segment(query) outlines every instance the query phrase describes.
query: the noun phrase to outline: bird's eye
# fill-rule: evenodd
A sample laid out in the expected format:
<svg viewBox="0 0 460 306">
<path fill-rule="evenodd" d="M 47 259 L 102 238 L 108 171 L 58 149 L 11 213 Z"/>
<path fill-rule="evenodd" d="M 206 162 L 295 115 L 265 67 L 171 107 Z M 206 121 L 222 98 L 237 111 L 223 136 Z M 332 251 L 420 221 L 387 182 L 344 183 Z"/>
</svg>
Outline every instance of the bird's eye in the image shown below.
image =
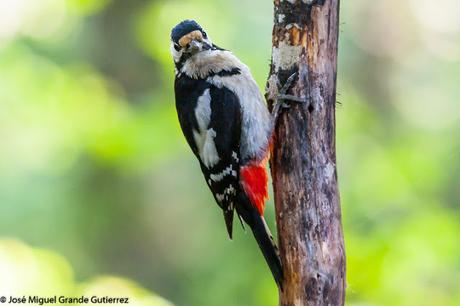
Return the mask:
<svg viewBox="0 0 460 306">
<path fill-rule="evenodd" d="M 207 33 L 204 31 L 202 31 L 202 34 L 205 39 L 207 38 Z"/>
<path fill-rule="evenodd" d="M 174 47 L 176 51 L 180 51 L 181 48 L 179 44 L 175 43 L 174 42 Z"/>
</svg>

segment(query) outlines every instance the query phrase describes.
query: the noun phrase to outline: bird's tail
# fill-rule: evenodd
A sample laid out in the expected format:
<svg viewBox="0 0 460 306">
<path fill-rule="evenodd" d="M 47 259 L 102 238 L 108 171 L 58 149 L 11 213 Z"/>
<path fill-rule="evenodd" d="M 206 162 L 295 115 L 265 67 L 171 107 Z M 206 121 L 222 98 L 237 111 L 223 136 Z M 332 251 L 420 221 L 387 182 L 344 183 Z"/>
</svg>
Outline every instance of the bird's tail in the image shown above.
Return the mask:
<svg viewBox="0 0 460 306">
<path fill-rule="evenodd" d="M 258 214 L 255 218 L 256 220 L 251 228 L 254 236 L 272 273 L 273 276 L 280 289 L 282 289 L 283 272 L 280 259 L 278 250 L 268 227 L 263 217 Z"/>
<path fill-rule="evenodd" d="M 263 255 L 279 288 L 282 290 L 283 272 L 278 250 L 270 231 L 263 217 L 259 215 L 255 209 L 245 210 L 247 209 L 242 209 L 237 206 L 238 214 L 242 216 L 243 220 L 249 225 Z"/>
</svg>

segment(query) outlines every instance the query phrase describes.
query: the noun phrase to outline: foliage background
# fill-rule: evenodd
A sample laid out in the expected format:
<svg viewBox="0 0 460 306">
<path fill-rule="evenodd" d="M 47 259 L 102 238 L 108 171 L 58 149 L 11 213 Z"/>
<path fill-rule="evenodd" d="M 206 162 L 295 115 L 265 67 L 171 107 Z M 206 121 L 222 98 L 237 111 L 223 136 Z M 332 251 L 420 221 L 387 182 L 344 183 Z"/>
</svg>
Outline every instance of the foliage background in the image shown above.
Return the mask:
<svg viewBox="0 0 460 306">
<path fill-rule="evenodd" d="M 129 286 L 130 294 L 148 297 L 146 305 L 164 305 L 154 292 L 177 305 L 195 306 L 276 305 L 277 293 L 268 270 L 251 236 L 237 226 L 234 242 L 228 241 L 221 215 L 203 181 L 198 166 L 180 133 L 173 102 L 173 67 L 169 52 L 169 31 L 176 23 L 185 18 L 194 18 L 202 24 L 216 43 L 232 51 L 250 66 L 262 90 L 268 73 L 271 45 L 272 1 L 214 0 L 1 0 L 0 9 L 0 238 L 0 295 L 7 291 L 25 295 L 30 289 L 37 294 L 80 294 L 83 284 L 105 284 L 108 292 L 119 293 Z M 337 136 L 338 169 L 341 192 L 348 267 L 347 305 L 446 305 L 460 305 L 460 202 L 460 86 L 460 3 L 454 0 L 431 1 L 427 0 L 356 0 L 341 2 L 340 58 L 338 83 Z M 268 220 L 273 224 L 273 204 L 268 203 Z"/>
</svg>

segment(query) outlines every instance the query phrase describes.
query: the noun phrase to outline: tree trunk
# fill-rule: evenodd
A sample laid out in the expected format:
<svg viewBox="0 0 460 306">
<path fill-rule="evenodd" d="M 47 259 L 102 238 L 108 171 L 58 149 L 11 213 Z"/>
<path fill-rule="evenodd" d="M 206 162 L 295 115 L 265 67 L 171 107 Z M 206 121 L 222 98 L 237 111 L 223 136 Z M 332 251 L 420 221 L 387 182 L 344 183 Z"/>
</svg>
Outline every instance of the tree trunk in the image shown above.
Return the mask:
<svg viewBox="0 0 460 306">
<path fill-rule="evenodd" d="M 298 72 L 296 80 L 288 93 L 308 101 L 304 104 L 286 101 L 291 107 L 281 112 L 276 125 L 272 157 L 270 163 L 273 181 L 280 254 L 284 270 L 283 291 L 280 291 L 280 306 L 328 305 L 333 306 L 344 305 L 345 289 L 345 258 L 341 220 L 340 200 L 337 183 L 335 141 L 335 112 L 339 0 L 275 0 L 272 60 L 266 95 L 270 105 L 275 102 L 280 87 L 292 73 Z"/>
</svg>

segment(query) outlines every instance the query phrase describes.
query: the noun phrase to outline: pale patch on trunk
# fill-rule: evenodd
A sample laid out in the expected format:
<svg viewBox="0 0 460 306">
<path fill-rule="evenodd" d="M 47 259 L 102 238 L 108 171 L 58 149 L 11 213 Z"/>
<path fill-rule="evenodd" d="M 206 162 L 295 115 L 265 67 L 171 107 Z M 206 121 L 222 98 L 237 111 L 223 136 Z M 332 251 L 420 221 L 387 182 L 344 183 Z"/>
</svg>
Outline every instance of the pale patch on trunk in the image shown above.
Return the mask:
<svg viewBox="0 0 460 306">
<path fill-rule="evenodd" d="M 283 41 L 281 41 L 277 47 L 273 47 L 272 53 L 274 68 L 277 73 L 280 69 L 284 70 L 288 70 L 298 63 L 298 59 L 302 51 L 302 46 L 293 46 Z"/>
</svg>

